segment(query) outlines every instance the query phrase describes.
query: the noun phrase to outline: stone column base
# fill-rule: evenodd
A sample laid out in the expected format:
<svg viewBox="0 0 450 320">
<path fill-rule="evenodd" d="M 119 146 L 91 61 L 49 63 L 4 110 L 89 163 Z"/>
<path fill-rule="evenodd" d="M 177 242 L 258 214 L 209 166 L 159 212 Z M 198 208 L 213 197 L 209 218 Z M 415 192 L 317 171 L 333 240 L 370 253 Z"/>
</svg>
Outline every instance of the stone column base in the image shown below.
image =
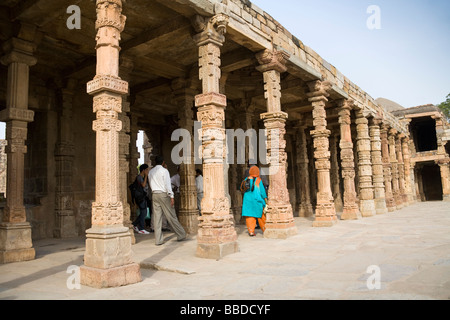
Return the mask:
<svg viewBox="0 0 450 320">
<path fill-rule="evenodd" d="M 135 263 L 128 265 L 114 268 L 106 269 L 100 269 L 83 266 L 80 267 L 80 276 L 81 284 L 87 286 L 100 289 L 105 288 L 119 287 L 133 284 L 138 283 L 142 281 L 139 264 Z"/>
<path fill-rule="evenodd" d="M 385 214 L 388 213 L 388 209 L 386 205 L 386 200 L 383 198 L 379 198 L 381 199 L 375 199 L 375 206 L 376 214 L 379 215 Z"/>
<path fill-rule="evenodd" d="M 313 227 L 319 227 L 317 228 L 328 227 L 332 227 L 338 223 L 338 221 L 337 217 L 318 217 L 320 218 L 316 218 L 316 219 L 313 223 Z"/>
<path fill-rule="evenodd" d="M 70 215 L 68 216 L 59 216 L 58 220 L 59 227 L 54 230 L 54 237 L 60 239 L 77 237 L 78 235 L 77 229 L 76 227 L 75 216 Z"/>
<path fill-rule="evenodd" d="M 360 200 L 360 207 L 361 215 L 364 217 L 371 217 L 376 215 L 375 205 L 375 201 L 373 200 Z"/>
<path fill-rule="evenodd" d="M 450 195 L 443 195 L 443 201 L 446 202 L 450 202 Z"/>
<path fill-rule="evenodd" d="M 294 227 L 284 228 L 267 228 L 264 233 L 264 238 L 269 239 L 287 239 L 298 234 L 298 230 L 297 227 L 293 226 Z"/>
<path fill-rule="evenodd" d="M 226 256 L 232 254 L 239 252 L 239 246 L 237 241 L 225 243 L 217 244 L 209 244 L 199 243 L 197 246 L 197 251 L 196 256 L 200 258 L 209 259 L 213 259 L 217 260 L 221 259 Z"/>
<path fill-rule="evenodd" d="M 299 207 L 299 217 L 303 217 L 307 218 L 308 217 L 312 217 L 314 214 L 313 206 L 310 204 L 300 204 Z"/>
<path fill-rule="evenodd" d="M 356 206 L 354 207 L 350 207 L 348 208 L 344 207 L 343 212 L 340 218 L 342 219 L 340 220 L 357 220 L 362 219 L 362 216 L 360 211 L 358 207 Z"/>
<path fill-rule="evenodd" d="M 132 261 L 131 238 L 129 228 L 121 226 L 107 226 L 103 227 L 97 226 L 86 231 L 87 238 L 86 243 L 86 251 L 84 257 L 84 261 L 85 265 L 81 267 L 81 284 L 97 288 L 106 288 L 123 286 L 136 283 L 141 281 L 140 266 Z"/>
<path fill-rule="evenodd" d="M 291 205 L 279 204 L 268 204 L 266 214 L 266 229 L 263 236 L 267 239 L 286 239 L 290 237 L 298 234 L 298 230 L 297 230 L 293 216 L 292 209 Z"/>
<path fill-rule="evenodd" d="M 336 213 L 334 203 L 331 199 L 328 201 L 322 201 L 321 203 L 319 198 L 316 208 L 315 220 L 313 223 L 313 227 L 331 227 L 337 224 L 338 220 Z"/>
<path fill-rule="evenodd" d="M 29 223 L 2 223 L 0 226 L 0 264 L 3 264 L 17 262 L 33 260 L 35 259 L 35 250 L 32 246 L 31 227 Z"/>
<path fill-rule="evenodd" d="M 180 223 L 183 227 L 187 234 L 194 235 L 198 234 L 198 225 L 199 221 L 198 220 L 199 214 L 198 210 L 187 210 L 181 209 L 179 212 L 179 221 Z"/>
</svg>

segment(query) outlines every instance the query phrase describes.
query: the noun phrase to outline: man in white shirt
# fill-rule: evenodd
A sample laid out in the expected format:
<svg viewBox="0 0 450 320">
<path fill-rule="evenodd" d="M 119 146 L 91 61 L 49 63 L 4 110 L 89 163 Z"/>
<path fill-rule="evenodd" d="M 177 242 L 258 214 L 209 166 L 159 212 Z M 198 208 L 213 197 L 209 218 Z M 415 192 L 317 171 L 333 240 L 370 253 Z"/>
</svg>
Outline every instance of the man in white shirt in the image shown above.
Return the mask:
<svg viewBox="0 0 450 320">
<path fill-rule="evenodd" d="M 149 181 L 152 192 L 153 215 L 154 221 L 154 228 L 156 245 L 162 245 L 164 242 L 164 238 L 162 232 L 162 220 L 164 214 L 171 228 L 177 236 L 178 241 L 182 241 L 186 239 L 186 233 L 177 218 L 174 206 L 175 206 L 174 195 L 172 188 L 170 175 L 168 170 L 164 168 L 164 161 L 163 157 L 159 156 L 156 159 L 156 165 L 149 173 Z"/>
</svg>

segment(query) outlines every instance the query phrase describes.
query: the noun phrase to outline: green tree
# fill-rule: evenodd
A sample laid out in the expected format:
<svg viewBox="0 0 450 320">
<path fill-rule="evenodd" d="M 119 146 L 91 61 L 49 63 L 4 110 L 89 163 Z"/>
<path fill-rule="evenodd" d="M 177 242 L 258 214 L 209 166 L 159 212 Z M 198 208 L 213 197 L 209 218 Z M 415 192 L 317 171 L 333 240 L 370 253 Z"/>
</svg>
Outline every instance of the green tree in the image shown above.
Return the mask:
<svg viewBox="0 0 450 320">
<path fill-rule="evenodd" d="M 450 120 L 450 93 L 447 97 L 447 100 L 439 105 L 438 106 L 446 116 L 448 120 L 449 118 Z"/>
</svg>

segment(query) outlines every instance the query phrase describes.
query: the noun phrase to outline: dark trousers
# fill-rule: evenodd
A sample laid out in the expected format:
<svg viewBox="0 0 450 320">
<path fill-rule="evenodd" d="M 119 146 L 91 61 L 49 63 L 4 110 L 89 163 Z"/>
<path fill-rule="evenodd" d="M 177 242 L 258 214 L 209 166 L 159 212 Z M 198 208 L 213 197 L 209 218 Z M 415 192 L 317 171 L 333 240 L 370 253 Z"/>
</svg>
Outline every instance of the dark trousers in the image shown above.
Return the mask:
<svg viewBox="0 0 450 320">
<path fill-rule="evenodd" d="M 147 214 L 147 202 L 145 198 L 143 201 L 142 201 L 138 204 L 140 211 L 140 213 L 136 220 L 133 223 L 133 225 L 138 227 L 140 231 L 145 229 L 145 221 Z"/>
</svg>

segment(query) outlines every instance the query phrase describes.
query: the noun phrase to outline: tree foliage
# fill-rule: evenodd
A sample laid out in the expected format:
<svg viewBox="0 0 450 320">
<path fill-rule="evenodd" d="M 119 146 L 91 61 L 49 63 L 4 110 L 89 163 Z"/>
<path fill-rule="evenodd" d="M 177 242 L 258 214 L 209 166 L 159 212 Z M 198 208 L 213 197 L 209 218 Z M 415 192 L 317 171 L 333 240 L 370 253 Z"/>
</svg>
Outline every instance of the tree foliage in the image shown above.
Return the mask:
<svg viewBox="0 0 450 320">
<path fill-rule="evenodd" d="M 439 105 L 438 106 L 446 116 L 448 120 L 449 118 L 450 120 L 450 95 L 449 93 L 445 102 L 443 102 Z"/>
</svg>

